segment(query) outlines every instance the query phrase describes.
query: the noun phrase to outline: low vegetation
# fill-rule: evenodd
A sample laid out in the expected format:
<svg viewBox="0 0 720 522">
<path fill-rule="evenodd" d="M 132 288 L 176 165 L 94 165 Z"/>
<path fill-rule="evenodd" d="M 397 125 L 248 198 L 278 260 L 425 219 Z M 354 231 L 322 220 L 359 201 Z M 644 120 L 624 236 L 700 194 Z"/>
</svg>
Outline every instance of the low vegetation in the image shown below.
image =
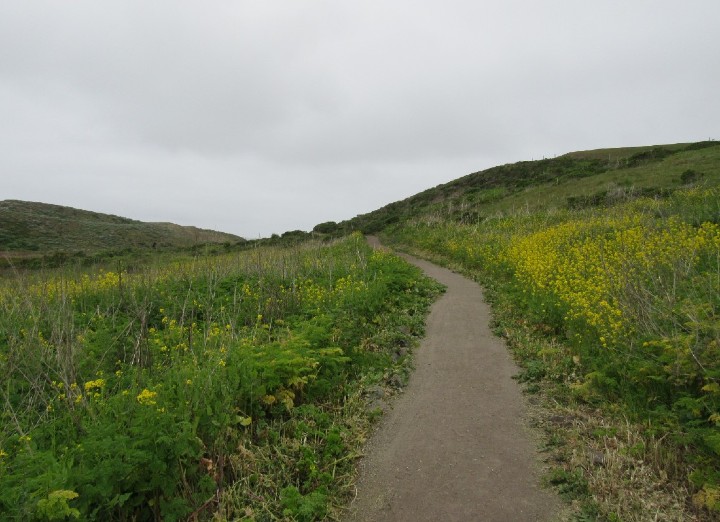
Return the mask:
<svg viewBox="0 0 720 522">
<path fill-rule="evenodd" d="M 385 231 L 393 241 L 452 264 L 476 276 L 483 283 L 495 305 L 498 332 L 508 338 L 524 368 L 519 378 L 556 410 L 537 423 L 547 428 L 556 465 L 548 480 L 568 496 L 580 500 L 583 520 L 646 520 L 648 511 L 659 514 L 659 520 L 708 520 L 720 513 L 720 288 L 720 188 L 695 185 L 649 196 L 642 193 L 600 204 L 507 213 L 471 225 L 431 214 Z"/>
<path fill-rule="evenodd" d="M 358 451 L 374 413 L 366 408 L 363 389 L 400 382 L 408 370 L 407 349 L 422 332 L 425 310 L 439 288 L 402 260 L 390 254 L 371 251 L 360 235 L 327 244 L 309 243 L 290 249 L 262 248 L 222 255 L 186 257 L 126 270 L 108 271 L 67 267 L 50 271 L 17 272 L 0 283 L 0 492 L 0 511 L 4 518 L 19 520 L 185 520 L 189 519 L 316 520 L 331 516 L 345 500 Z"/>
</svg>

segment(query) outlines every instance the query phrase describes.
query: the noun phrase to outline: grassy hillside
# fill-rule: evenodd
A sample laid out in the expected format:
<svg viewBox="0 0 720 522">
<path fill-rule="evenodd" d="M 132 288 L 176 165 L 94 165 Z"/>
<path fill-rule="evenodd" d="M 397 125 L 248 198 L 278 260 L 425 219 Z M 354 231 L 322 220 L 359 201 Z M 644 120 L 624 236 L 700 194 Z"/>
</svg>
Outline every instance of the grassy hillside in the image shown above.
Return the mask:
<svg viewBox="0 0 720 522">
<path fill-rule="evenodd" d="M 481 281 L 494 308 L 497 333 L 505 337 L 523 369 L 519 377 L 536 403 L 544 405 L 535 422 L 546 431 L 545 449 L 551 470 L 546 479 L 579 508 L 578 520 L 647 520 L 650 512 L 654 520 L 717 520 L 720 513 L 720 143 L 705 143 L 590 151 L 545 160 L 507 165 L 472 174 L 354 220 L 354 225 L 382 232 L 389 241 L 467 273 Z"/>
<path fill-rule="evenodd" d="M 551 208 L 575 208 L 623 201 L 642 196 L 663 196 L 690 183 L 720 184 L 720 142 L 709 141 L 694 143 L 596 150 L 570 153 L 556 158 L 520 162 L 496 167 L 470 174 L 339 224 L 325 223 L 316 226 L 317 231 L 342 233 L 355 230 L 371 233 L 377 232 L 390 225 L 425 215 L 441 215 L 461 222 L 476 223 L 488 217 L 520 209 L 528 211 Z"/>
<path fill-rule="evenodd" d="M 206 243 L 234 243 L 244 240 L 235 235 L 166 223 L 146 223 L 121 217 L 50 204 L 12 200 L 0 201 L 0 251 L 16 256 L 58 252 L 95 252 L 105 250 L 116 250 L 144 248 L 186 247 Z"/>
</svg>

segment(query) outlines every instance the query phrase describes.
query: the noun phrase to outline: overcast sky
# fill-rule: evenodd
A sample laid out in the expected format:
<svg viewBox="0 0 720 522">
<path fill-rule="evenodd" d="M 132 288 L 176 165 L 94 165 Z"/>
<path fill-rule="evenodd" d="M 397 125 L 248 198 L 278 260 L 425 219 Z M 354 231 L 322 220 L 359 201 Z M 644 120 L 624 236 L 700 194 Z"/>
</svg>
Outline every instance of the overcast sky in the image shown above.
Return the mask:
<svg viewBox="0 0 720 522">
<path fill-rule="evenodd" d="M 720 0 L 609 0 L 355 0 L 155 0 L 81 1 L 1 0 L 0 5 L 0 198 L 47 202 L 151 221 L 166 221 L 225 231 L 251 238 L 347 219 L 464 175 L 499 164 L 550 157 L 574 150 L 720 139 Z"/>
</svg>

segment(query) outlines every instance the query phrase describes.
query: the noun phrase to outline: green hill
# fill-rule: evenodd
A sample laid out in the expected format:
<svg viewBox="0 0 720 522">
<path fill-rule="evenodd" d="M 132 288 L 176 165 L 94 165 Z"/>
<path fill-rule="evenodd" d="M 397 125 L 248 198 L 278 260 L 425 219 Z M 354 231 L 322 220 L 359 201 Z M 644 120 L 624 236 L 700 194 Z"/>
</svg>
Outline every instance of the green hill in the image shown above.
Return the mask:
<svg viewBox="0 0 720 522">
<path fill-rule="evenodd" d="M 381 232 L 385 243 L 445 264 L 480 281 L 492 306 L 495 331 L 505 339 L 521 369 L 517 377 L 538 406 L 532 417 L 541 430 L 550 468 L 544 479 L 578 507 L 577 520 L 646 520 L 650 511 L 657 520 L 720 520 L 720 193 L 720 143 L 710 142 L 574 152 L 555 158 L 495 167 L 457 179 L 337 226 Z"/>
<path fill-rule="evenodd" d="M 88 253 L 111 250 L 190 247 L 194 245 L 210 243 L 240 242 L 245 240 L 235 235 L 168 223 L 148 223 L 117 216 L 87 211 L 58 205 L 14 200 L 0 201 L 0 252 L 15 257 L 31 256 L 59 252 L 81 252 Z"/>
<path fill-rule="evenodd" d="M 344 233 L 353 230 L 360 230 L 366 233 L 378 232 L 388 226 L 423 215 L 441 214 L 445 218 L 450 217 L 460 222 L 475 223 L 491 216 L 521 208 L 532 210 L 551 207 L 568 208 L 603 205 L 614 200 L 621 201 L 640 196 L 664 196 L 687 184 L 700 183 L 715 185 L 720 183 L 720 142 L 705 142 L 593 150 L 570 153 L 554 158 L 503 165 L 470 174 L 341 223 L 324 223 L 317 226 L 315 231 Z"/>
</svg>

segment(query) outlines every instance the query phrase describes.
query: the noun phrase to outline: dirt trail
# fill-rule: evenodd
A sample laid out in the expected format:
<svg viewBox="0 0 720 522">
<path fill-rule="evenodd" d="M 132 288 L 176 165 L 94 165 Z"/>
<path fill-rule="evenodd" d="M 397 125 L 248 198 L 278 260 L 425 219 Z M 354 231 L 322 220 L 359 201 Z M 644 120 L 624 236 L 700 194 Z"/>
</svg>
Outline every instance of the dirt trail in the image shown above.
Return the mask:
<svg viewBox="0 0 720 522">
<path fill-rule="evenodd" d="M 561 507 L 557 496 L 538 487 L 537 458 L 531 437 L 523 425 L 524 407 L 520 389 L 511 377 L 518 371 L 504 345 L 489 329 L 489 309 L 477 284 L 455 273 L 427 262 L 406 256 L 409 261 L 423 269 L 429 276 L 447 285 L 447 292 L 434 305 L 428 318 L 426 337 L 415 354 L 415 370 L 404 394 L 398 399 L 369 444 L 362 465 L 357 497 L 351 505 L 348 521 L 504 521 L 549 521 L 555 519 Z M 379 246 L 376 238 L 370 238 L 371 244 Z"/>
</svg>

